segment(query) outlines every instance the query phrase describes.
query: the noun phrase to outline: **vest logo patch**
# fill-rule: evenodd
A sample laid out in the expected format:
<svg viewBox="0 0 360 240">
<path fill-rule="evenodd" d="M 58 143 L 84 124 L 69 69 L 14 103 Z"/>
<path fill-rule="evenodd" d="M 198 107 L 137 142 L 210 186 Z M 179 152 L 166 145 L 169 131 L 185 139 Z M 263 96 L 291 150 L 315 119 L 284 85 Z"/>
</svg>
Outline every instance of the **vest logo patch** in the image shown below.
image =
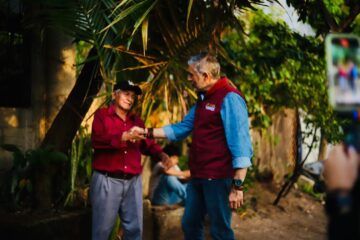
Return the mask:
<svg viewBox="0 0 360 240">
<path fill-rule="evenodd" d="M 207 103 L 205 107 L 206 110 L 215 111 L 215 104 Z"/>
</svg>

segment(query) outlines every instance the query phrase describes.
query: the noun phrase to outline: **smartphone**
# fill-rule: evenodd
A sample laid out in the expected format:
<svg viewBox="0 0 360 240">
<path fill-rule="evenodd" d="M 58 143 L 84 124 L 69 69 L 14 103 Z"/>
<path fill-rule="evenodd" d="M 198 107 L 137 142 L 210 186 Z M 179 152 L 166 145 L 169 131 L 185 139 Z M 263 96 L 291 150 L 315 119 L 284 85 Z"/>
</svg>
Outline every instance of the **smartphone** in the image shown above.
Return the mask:
<svg viewBox="0 0 360 240">
<path fill-rule="evenodd" d="M 328 86 L 329 98 L 330 104 L 334 107 L 335 111 L 344 112 L 350 112 L 360 108 L 360 75 L 359 77 L 360 69 L 360 39 L 358 36 L 347 34 L 329 34 L 326 38 L 325 43 Z"/>
</svg>

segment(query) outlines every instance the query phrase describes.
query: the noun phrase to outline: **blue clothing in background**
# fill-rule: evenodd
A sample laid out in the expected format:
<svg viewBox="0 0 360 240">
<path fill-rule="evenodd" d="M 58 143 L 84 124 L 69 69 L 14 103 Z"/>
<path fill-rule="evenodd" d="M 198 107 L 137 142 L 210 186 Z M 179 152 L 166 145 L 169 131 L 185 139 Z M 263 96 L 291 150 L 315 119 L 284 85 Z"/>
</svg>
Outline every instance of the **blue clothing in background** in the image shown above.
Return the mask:
<svg viewBox="0 0 360 240">
<path fill-rule="evenodd" d="M 169 205 L 176 204 L 184 204 L 186 199 L 186 184 L 181 183 L 177 177 L 164 174 L 160 177 L 160 179 L 159 184 L 155 190 L 154 191 L 152 199 L 152 203 L 155 205 L 161 205 L 165 204 Z"/>
<path fill-rule="evenodd" d="M 151 177 L 150 182 L 150 199 L 154 205 L 161 205 L 165 204 L 169 205 L 176 204 L 181 204 L 185 203 L 186 195 L 186 184 L 183 184 L 177 176 L 168 175 L 164 173 L 164 168 L 161 162 L 158 162 L 153 168 Z M 171 168 L 176 171 L 181 172 L 181 169 L 177 166 L 179 165 L 175 165 Z"/>
</svg>

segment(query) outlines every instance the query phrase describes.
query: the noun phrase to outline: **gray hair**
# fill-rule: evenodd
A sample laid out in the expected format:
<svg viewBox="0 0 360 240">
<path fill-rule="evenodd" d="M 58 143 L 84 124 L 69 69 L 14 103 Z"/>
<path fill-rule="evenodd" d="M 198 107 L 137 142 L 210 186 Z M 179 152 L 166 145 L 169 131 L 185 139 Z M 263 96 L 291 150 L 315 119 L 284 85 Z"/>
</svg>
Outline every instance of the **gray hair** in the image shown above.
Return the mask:
<svg viewBox="0 0 360 240">
<path fill-rule="evenodd" d="M 196 55 L 191 56 L 188 61 L 188 65 L 192 65 L 195 64 L 195 68 L 200 74 L 203 73 L 207 73 L 211 75 L 211 77 L 216 79 L 220 78 L 220 65 L 216 57 L 217 56 L 212 55 L 207 52 L 203 52 Z"/>
</svg>

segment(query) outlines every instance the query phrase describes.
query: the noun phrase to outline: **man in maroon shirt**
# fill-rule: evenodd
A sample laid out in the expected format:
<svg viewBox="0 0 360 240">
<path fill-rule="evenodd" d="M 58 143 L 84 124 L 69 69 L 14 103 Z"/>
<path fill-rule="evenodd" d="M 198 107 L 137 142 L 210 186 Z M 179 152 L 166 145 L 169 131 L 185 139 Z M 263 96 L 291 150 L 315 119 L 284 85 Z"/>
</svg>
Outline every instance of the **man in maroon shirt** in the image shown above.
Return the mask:
<svg viewBox="0 0 360 240">
<path fill-rule="evenodd" d="M 163 153 L 161 147 L 152 140 L 146 138 L 141 134 L 131 131 L 133 126 L 144 127 L 144 122 L 130 111 L 138 95 L 141 94 L 141 89 L 130 81 L 121 81 L 115 85 L 112 96 L 114 100 L 109 107 L 100 109 L 95 113 L 92 128 L 92 145 L 94 149 L 93 173 L 90 191 L 93 215 L 92 216 L 92 239 L 97 240 L 103 239 L 107 240 L 110 234 L 115 222 L 117 214 L 119 215 L 124 234 L 124 239 L 138 240 L 142 240 L 143 207 L 142 203 L 141 154 L 149 155 L 160 158 L 167 167 L 169 159 L 167 155 Z"/>
</svg>

